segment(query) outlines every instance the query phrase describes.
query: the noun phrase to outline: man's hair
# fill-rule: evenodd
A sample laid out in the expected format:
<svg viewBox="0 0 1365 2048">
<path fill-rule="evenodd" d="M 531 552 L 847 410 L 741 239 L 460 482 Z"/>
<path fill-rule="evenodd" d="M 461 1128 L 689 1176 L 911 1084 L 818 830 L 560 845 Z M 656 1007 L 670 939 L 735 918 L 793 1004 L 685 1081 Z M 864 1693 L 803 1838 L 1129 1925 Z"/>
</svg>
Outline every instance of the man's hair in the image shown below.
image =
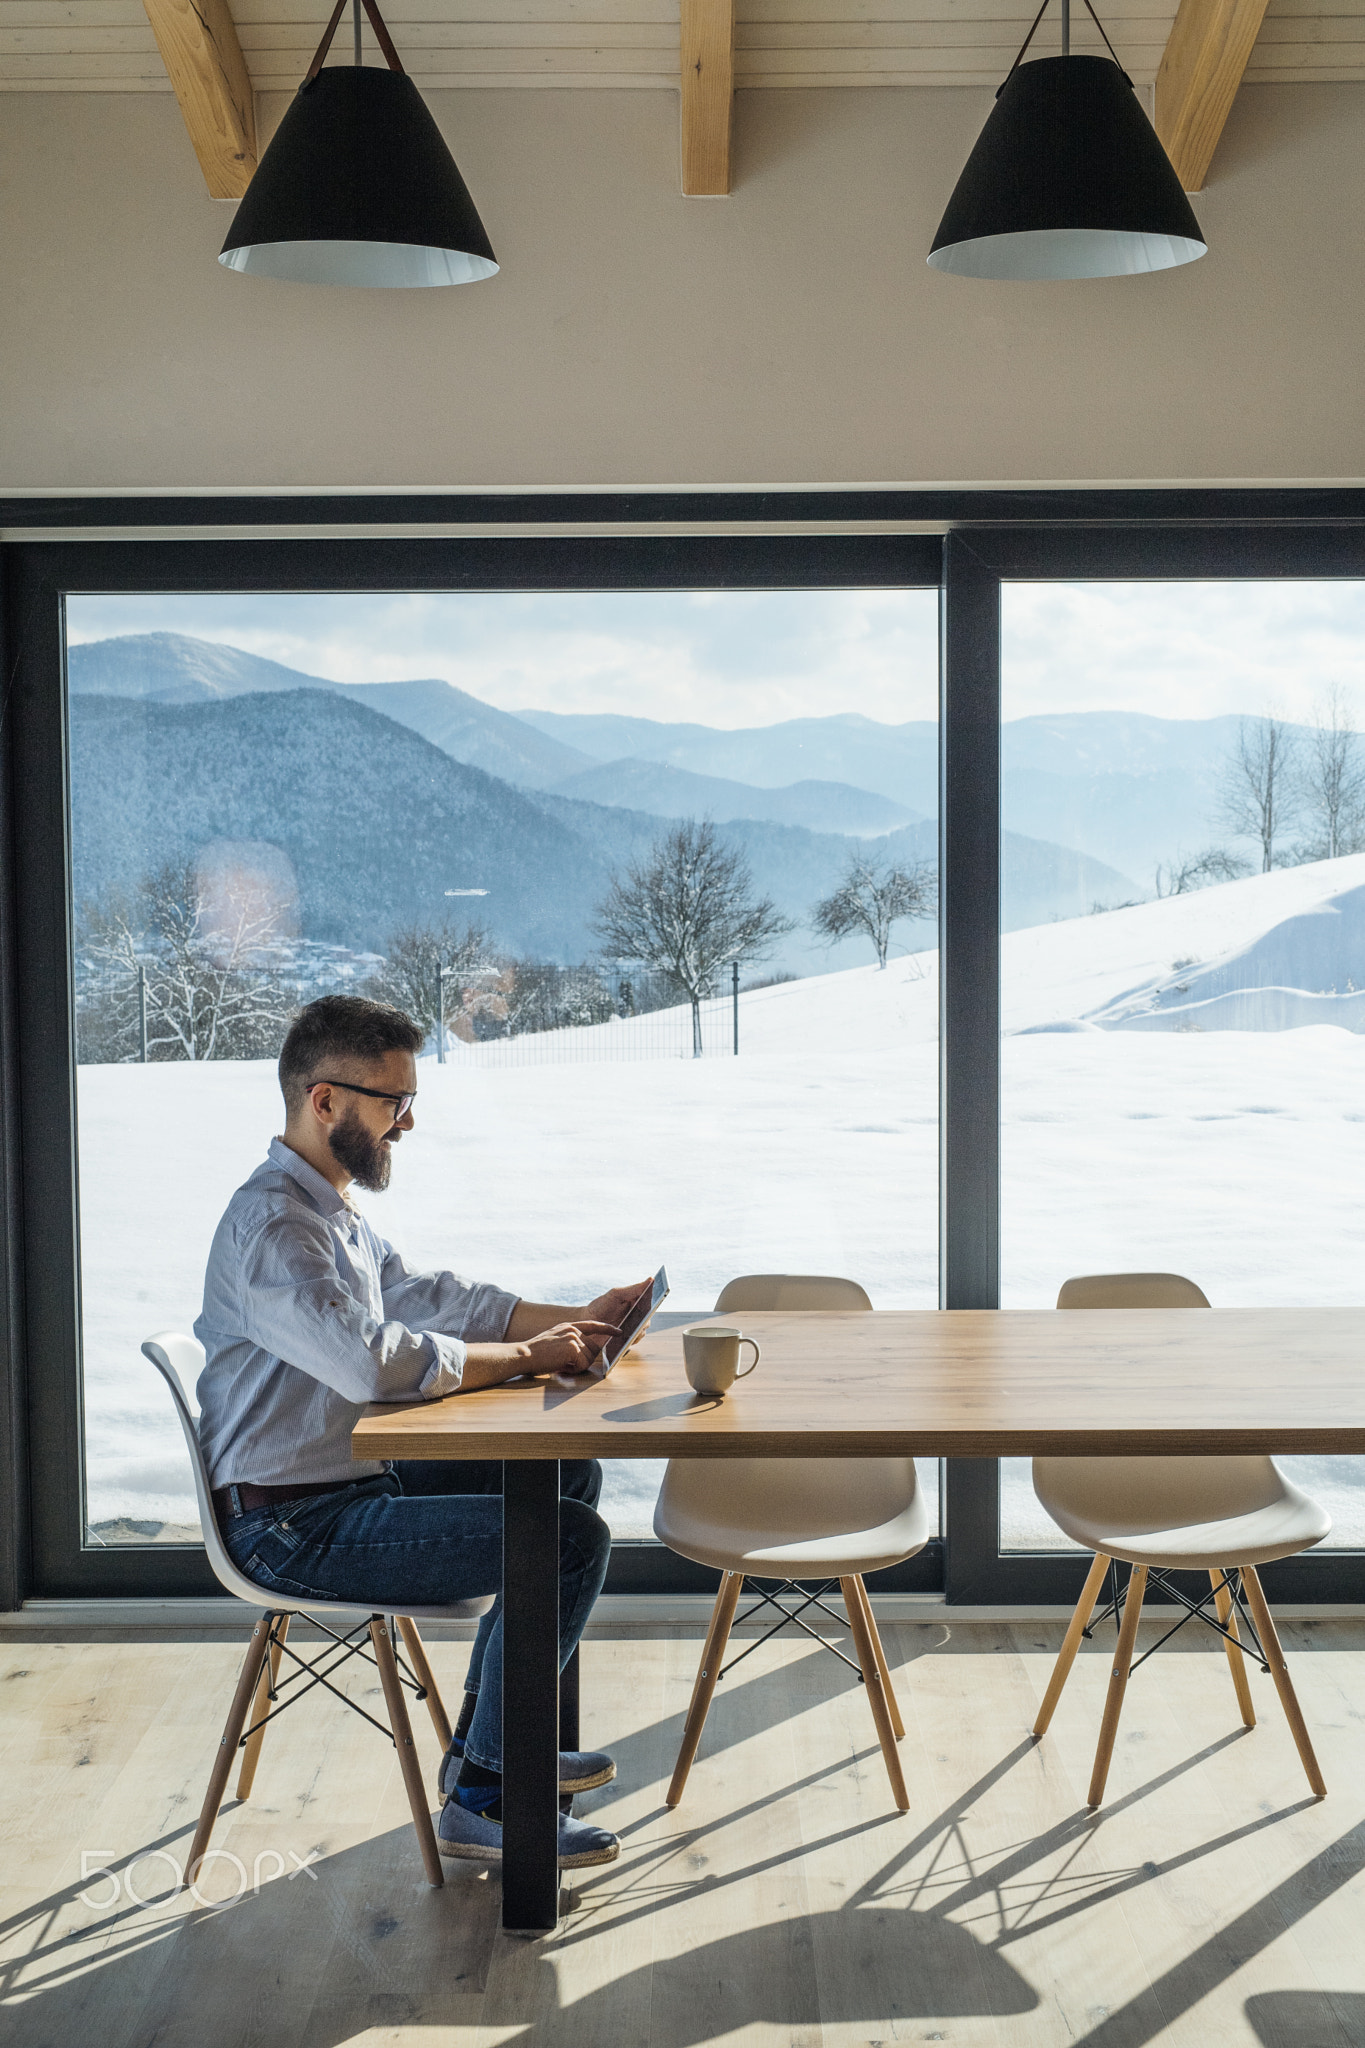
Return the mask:
<svg viewBox="0 0 1365 2048">
<path fill-rule="evenodd" d="M 401 1009 L 358 997 L 335 994 L 317 999 L 302 1008 L 289 1027 L 278 1064 L 279 1083 L 290 1115 L 302 1106 L 309 1081 L 326 1077 L 326 1068 L 337 1061 L 375 1062 L 396 1049 L 417 1054 L 425 1037 L 420 1027 Z"/>
</svg>

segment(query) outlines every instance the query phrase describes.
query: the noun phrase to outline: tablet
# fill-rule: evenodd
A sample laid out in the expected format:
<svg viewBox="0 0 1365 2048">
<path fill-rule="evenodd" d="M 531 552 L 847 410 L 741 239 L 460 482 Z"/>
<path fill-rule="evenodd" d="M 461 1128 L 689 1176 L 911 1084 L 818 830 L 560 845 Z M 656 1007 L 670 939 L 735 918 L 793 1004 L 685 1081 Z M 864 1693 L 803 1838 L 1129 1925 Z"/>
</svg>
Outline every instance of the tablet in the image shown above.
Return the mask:
<svg viewBox="0 0 1365 2048">
<path fill-rule="evenodd" d="M 650 1285 L 643 1289 L 616 1332 L 609 1338 L 589 1369 L 596 1377 L 605 1377 L 636 1338 L 641 1335 L 648 1322 L 670 1291 L 665 1267 L 661 1266 Z"/>
</svg>

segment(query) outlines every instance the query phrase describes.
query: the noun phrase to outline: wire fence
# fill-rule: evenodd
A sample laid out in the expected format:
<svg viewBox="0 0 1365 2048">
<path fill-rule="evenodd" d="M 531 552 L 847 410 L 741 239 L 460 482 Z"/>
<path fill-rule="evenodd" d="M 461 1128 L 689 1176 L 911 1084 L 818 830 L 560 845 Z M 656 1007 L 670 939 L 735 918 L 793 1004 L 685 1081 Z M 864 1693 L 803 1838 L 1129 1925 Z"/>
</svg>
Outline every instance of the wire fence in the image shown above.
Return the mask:
<svg viewBox="0 0 1365 2048">
<path fill-rule="evenodd" d="M 421 1000 L 404 1002 L 428 1031 L 428 1045 L 442 1062 L 491 1067 L 549 1064 L 732 1057 L 739 1051 L 739 969 L 728 962 L 717 989 L 691 1004 L 666 976 L 588 964 L 572 966 L 526 961 L 443 973 Z M 165 962 L 152 959 L 132 969 L 76 972 L 75 997 L 76 1054 L 81 1064 L 125 1064 L 277 1057 L 291 1016 L 305 1003 L 328 993 L 360 994 L 401 1001 L 404 993 L 385 984 L 382 959 L 363 955 L 356 960 L 302 960 L 285 966 L 170 973 Z"/>
</svg>

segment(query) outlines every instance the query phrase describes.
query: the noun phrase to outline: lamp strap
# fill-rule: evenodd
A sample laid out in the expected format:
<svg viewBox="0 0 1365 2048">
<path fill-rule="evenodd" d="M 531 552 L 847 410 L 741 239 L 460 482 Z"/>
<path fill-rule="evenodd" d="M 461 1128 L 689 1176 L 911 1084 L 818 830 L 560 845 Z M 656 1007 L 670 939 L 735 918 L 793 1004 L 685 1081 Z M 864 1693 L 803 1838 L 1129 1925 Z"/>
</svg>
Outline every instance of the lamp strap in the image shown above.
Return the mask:
<svg viewBox="0 0 1365 2048">
<path fill-rule="evenodd" d="M 1085 5 L 1101 35 L 1106 47 L 1125 80 L 1131 87 L 1132 81 L 1118 57 L 1108 36 L 1090 0 L 1085 0 Z"/>
<path fill-rule="evenodd" d="M 1042 4 L 1015 59 L 1005 80 L 997 91 L 997 100 L 1023 60 L 1051 0 L 1042 0 Z M 1131 87 L 1132 81 L 1123 66 L 1090 0 L 1084 0 L 1085 6 L 1101 35 L 1106 47 L 1124 79 Z M 364 0 L 367 7 L 370 0 Z"/>
<path fill-rule="evenodd" d="M 998 97 L 1023 60 L 1051 0 L 1042 0 L 1042 4 L 1015 59 L 1005 80 L 997 91 Z"/>
<path fill-rule="evenodd" d="M 390 70 L 402 73 L 404 68 L 374 0 L 361 0 L 383 54 Z M 322 67 L 331 45 L 341 17 L 350 0 L 336 0 L 336 4 L 300 90 L 311 84 Z"/>
</svg>

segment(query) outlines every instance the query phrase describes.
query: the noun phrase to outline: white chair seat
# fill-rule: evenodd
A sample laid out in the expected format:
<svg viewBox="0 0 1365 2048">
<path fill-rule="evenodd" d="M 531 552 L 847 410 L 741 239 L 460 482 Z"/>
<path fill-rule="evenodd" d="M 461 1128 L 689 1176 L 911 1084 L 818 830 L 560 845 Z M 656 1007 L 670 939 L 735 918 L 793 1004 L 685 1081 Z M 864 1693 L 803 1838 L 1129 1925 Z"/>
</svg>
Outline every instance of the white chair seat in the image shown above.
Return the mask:
<svg viewBox="0 0 1365 2048">
<path fill-rule="evenodd" d="M 226 1591 L 259 1611 L 264 1605 L 302 1615 L 331 1613 L 358 1616 L 374 1612 L 377 1603 L 328 1599 L 279 1591 L 250 1580 L 237 1568 L 226 1549 L 219 1530 L 197 1426 L 194 1392 L 206 1358 L 198 1340 L 179 1332 L 160 1332 L 141 1345 L 143 1353 L 162 1375 L 174 1401 L 190 1455 L 206 1552 L 213 1572 Z M 428 1606 L 415 1606 L 402 1601 L 391 1604 L 413 1620 L 475 1619 L 493 1607 L 492 1596 Z"/>
<path fill-rule="evenodd" d="M 824 1607 L 811 1582 L 838 1580 L 846 1614 L 896 1805 L 907 1812 L 909 1799 L 896 1747 L 905 1730 L 863 1575 L 898 1565 L 924 1548 L 930 1531 L 913 1458 L 798 1458 L 794 1459 L 670 1459 L 652 1524 L 659 1539 L 677 1553 L 723 1573 L 666 1802 L 676 1808 L 682 1797 L 718 1679 L 724 1675 L 724 1652 L 746 1581 L 783 1581 L 776 1594 L 760 1594 L 760 1604 L 778 1608 L 778 1628 L 799 1620 L 807 1606 Z M 835 1276 L 748 1274 L 728 1281 L 716 1302 L 716 1314 L 731 1315 L 771 1310 L 869 1312 L 872 1302 L 857 1282 Z M 802 1590 L 802 1607 L 784 1610 L 782 1594 L 787 1585 Z M 837 1359 L 831 1359 L 830 1382 L 837 1399 Z"/>
<path fill-rule="evenodd" d="M 1286 1479 L 1269 1456 L 1173 1458 L 1034 1459 L 1032 1480 L 1040 1502 L 1062 1531 L 1088 1550 L 1148 1568 L 1203 1571 L 1259 1565 L 1289 1556 L 1321 1541 L 1332 1529 L 1329 1513 Z"/>
<path fill-rule="evenodd" d="M 912 1459 L 773 1459 L 775 1460 L 671 1460 L 655 1510 L 654 1533 L 672 1550 L 701 1564 L 750 1576 L 801 1579 L 860 1576 L 893 1566 L 925 1547 L 930 1531 Z"/>
</svg>

